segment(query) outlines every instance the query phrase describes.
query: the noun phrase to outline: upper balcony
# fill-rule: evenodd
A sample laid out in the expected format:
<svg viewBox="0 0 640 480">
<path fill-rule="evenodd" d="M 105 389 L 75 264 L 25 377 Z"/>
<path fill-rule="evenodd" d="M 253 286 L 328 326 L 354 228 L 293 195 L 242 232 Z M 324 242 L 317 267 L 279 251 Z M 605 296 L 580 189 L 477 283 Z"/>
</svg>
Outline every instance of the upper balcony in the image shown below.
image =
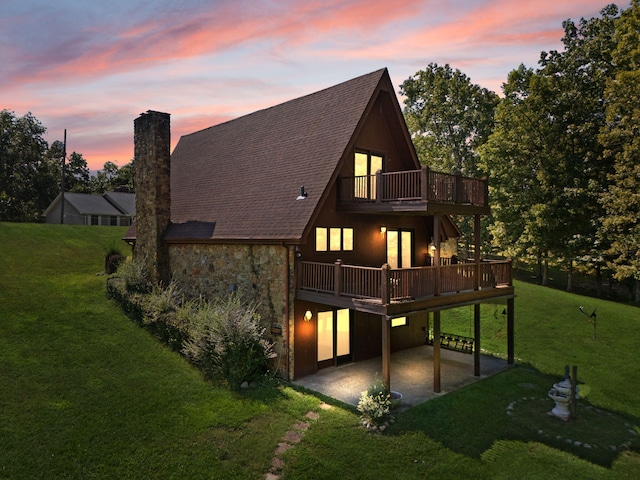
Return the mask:
<svg viewBox="0 0 640 480">
<path fill-rule="evenodd" d="M 298 271 L 299 275 L 296 297 L 300 299 L 384 315 L 398 315 L 418 310 L 447 308 L 465 305 L 484 300 L 509 297 L 513 296 L 511 260 L 471 262 L 448 265 L 392 269 L 387 265 L 380 268 L 346 265 L 339 260 L 333 264 L 300 261 Z"/>
<path fill-rule="evenodd" d="M 352 213 L 391 214 L 414 214 L 431 215 L 436 213 L 458 215 L 489 214 L 488 183 L 486 178 L 479 179 L 467 177 L 457 174 L 447 174 L 433 171 L 424 166 L 421 170 L 390 172 L 384 173 L 380 171 L 373 175 L 349 177 L 340 177 L 338 183 L 338 203 L 341 210 Z"/>
</svg>

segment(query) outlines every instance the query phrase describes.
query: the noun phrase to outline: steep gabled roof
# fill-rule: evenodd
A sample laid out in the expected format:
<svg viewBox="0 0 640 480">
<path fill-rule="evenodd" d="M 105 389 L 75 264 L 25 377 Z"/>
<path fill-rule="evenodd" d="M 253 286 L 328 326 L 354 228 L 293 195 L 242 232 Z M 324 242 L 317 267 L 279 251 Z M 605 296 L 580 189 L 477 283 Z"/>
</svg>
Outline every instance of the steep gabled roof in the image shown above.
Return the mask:
<svg viewBox="0 0 640 480">
<path fill-rule="evenodd" d="M 211 238 L 215 240 L 236 240 L 295 241 L 300 239 L 317 206 L 335 173 L 339 163 L 380 88 L 393 91 L 387 69 L 377 71 L 311 94 L 181 137 L 171 157 L 171 223 L 202 222 L 215 225 Z M 301 185 L 305 190 L 307 197 L 297 201 Z"/>
</svg>

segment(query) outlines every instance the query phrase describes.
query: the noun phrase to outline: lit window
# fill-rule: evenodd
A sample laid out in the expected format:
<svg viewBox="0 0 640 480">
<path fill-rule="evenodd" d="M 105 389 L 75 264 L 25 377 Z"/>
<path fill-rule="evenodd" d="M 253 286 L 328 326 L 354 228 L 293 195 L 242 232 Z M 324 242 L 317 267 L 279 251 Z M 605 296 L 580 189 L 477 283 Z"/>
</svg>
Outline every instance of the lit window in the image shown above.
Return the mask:
<svg viewBox="0 0 640 480">
<path fill-rule="evenodd" d="M 407 317 L 398 317 L 396 318 L 392 318 L 391 321 L 391 327 L 407 326 Z"/>
<path fill-rule="evenodd" d="M 321 252 L 331 251 L 335 252 L 344 251 L 354 251 L 354 235 L 353 228 L 345 227 L 347 228 L 333 227 L 329 228 L 323 227 L 316 227 L 316 251 Z"/>
<path fill-rule="evenodd" d="M 316 227 L 316 251 L 327 251 L 327 228 L 321 227 Z"/>
</svg>

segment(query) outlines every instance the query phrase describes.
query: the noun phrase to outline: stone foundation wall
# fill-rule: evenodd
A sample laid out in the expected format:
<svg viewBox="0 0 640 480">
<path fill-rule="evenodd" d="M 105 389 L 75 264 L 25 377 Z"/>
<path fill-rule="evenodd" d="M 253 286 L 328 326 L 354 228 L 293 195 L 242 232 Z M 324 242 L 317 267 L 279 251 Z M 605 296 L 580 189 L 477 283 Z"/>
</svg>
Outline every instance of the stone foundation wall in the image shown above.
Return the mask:
<svg viewBox="0 0 640 480">
<path fill-rule="evenodd" d="M 293 253 L 288 248 L 277 245 L 229 245 L 185 244 L 183 245 L 170 245 L 169 252 L 172 278 L 188 296 L 202 296 L 209 299 L 228 294 L 233 288 L 248 299 L 257 301 L 259 305 L 258 310 L 263 324 L 275 345 L 279 373 L 283 378 L 288 378 L 290 354 L 287 350 L 287 336 L 290 330 L 289 319 L 293 314 L 294 284 L 287 279 L 293 279 Z M 287 299 L 287 286 L 290 294 Z"/>
</svg>

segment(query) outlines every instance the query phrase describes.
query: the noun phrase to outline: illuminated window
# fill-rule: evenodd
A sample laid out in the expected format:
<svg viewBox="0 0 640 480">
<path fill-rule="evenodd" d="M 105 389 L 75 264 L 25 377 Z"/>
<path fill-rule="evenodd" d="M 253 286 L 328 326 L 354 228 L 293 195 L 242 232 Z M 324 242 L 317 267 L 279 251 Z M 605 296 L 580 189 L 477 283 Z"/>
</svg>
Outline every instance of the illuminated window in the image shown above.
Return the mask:
<svg viewBox="0 0 640 480">
<path fill-rule="evenodd" d="M 383 156 L 367 152 L 355 152 L 354 161 L 354 174 L 355 178 L 354 189 L 355 198 L 370 199 L 376 199 L 376 173 L 383 170 Z"/>
<path fill-rule="evenodd" d="M 316 227 L 316 251 L 327 251 L 327 228 L 321 227 Z"/>
<path fill-rule="evenodd" d="M 405 326 L 408 324 L 407 319 L 407 317 L 398 317 L 396 318 L 392 318 L 391 321 L 391 327 L 394 327 Z"/>
<path fill-rule="evenodd" d="M 354 235 L 353 228 L 346 227 L 342 228 L 338 227 L 333 227 L 329 228 L 325 227 L 316 227 L 316 251 L 321 252 L 331 251 L 335 252 L 344 251 L 354 251 Z"/>
</svg>

